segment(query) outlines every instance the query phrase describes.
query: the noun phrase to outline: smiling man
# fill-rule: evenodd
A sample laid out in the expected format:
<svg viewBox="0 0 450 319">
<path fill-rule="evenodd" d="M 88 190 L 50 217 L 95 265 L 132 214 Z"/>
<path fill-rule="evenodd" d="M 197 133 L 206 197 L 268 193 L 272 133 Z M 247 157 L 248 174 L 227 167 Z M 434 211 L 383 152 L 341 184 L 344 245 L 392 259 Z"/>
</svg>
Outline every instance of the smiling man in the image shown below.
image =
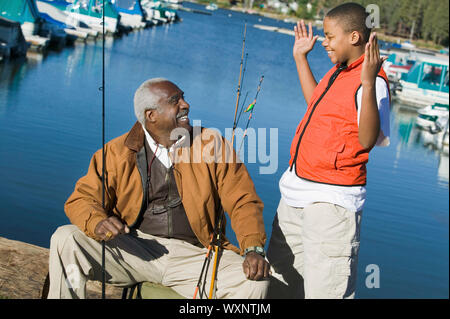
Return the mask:
<svg viewBox="0 0 450 319">
<path fill-rule="evenodd" d="M 229 146 L 224 138 L 214 131 L 203 128 L 192 129 L 188 115 L 190 106 L 184 99 L 184 93 L 173 83 L 165 79 L 152 79 L 145 82 L 137 89 L 134 99 L 134 109 L 138 121 L 129 132 L 107 143 L 105 147 L 105 209 L 102 208 L 102 149 L 94 154 L 87 174 L 77 182 L 74 191 L 65 204 L 65 211 L 72 224 L 58 228 L 52 237 L 50 251 L 50 281 L 49 298 L 85 298 L 85 284 L 88 279 L 101 280 L 101 240 L 106 240 L 106 281 L 112 284 L 124 287 L 140 282 L 149 281 L 170 287 L 186 298 L 193 297 L 204 259 L 220 213 L 227 211 L 241 248 L 234 247 L 223 235 L 222 245 L 223 249 L 218 266 L 215 294 L 216 298 L 265 298 L 268 282 L 269 266 L 264 257 L 265 232 L 262 216 L 263 204 L 255 191 L 253 183 L 244 165 L 236 161 L 226 161 L 222 158 Z M 192 148 L 196 145 L 213 151 L 220 160 L 216 162 L 194 161 Z M 208 267 L 205 287 L 210 287 L 212 267 Z M 189 160 L 177 160 L 179 153 L 189 154 Z M 201 132 L 195 137 L 192 132 Z M 216 145 L 220 141 L 218 148 L 209 145 Z"/>
</svg>

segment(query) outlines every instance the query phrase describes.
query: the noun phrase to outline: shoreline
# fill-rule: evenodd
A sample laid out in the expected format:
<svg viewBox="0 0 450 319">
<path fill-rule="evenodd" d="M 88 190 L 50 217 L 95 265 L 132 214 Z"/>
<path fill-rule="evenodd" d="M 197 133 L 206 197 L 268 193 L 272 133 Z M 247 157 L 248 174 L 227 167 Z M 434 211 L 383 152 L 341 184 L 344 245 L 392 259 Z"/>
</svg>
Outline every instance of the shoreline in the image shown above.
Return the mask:
<svg viewBox="0 0 450 319">
<path fill-rule="evenodd" d="M 256 15 L 281 21 L 288 23 L 295 23 L 295 21 L 302 20 L 294 15 L 287 15 L 279 13 L 271 12 L 269 10 L 256 8 L 248 9 L 244 8 L 240 5 L 229 5 L 228 2 L 215 1 L 219 8 L 254 15 Z M 430 50 L 438 53 L 445 48 L 444 46 L 426 42 L 425 40 L 417 39 L 410 42 L 415 45 L 417 49 L 421 49 Z M 409 38 L 391 35 L 386 34 L 383 29 L 378 29 L 380 30 L 376 30 L 378 37 L 380 40 L 392 43 L 399 43 L 409 41 Z M 211 1 L 203 0 L 185 0 L 183 1 L 194 3 L 201 5 L 207 4 Z M 305 19 L 305 23 L 312 22 L 314 26 L 318 27 L 322 26 L 322 22 L 318 23 L 317 20 L 309 20 Z"/>
</svg>

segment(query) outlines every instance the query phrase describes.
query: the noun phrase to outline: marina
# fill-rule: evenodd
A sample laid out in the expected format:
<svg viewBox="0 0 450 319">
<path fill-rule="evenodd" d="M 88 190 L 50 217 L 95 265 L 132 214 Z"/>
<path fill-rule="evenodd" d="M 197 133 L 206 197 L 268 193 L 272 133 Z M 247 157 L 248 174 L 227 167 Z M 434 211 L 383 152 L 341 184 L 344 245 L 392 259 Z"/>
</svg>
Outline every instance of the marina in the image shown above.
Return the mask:
<svg viewBox="0 0 450 319">
<path fill-rule="evenodd" d="M 132 0 L 105 0 L 104 4 L 96 0 L 13 0 L 0 2 L 0 17 L 4 26 L 8 21 L 20 23 L 21 36 L 11 36 L 14 31 L 3 29 L 0 33 L 0 46 L 5 47 L 15 47 L 20 46 L 20 37 L 23 36 L 28 46 L 28 50 L 36 52 L 46 52 L 49 48 L 58 51 L 67 46 L 72 46 L 75 41 L 81 42 L 94 41 L 103 37 L 103 31 L 105 36 L 119 37 L 134 30 L 152 27 L 162 24 L 177 22 L 179 18 L 176 11 L 173 7 L 174 3 L 151 0 L 136 1 Z M 22 50 L 14 51 L 10 55 L 10 50 L 0 49 L 0 60 L 4 60 L 18 56 L 25 56 L 26 52 Z M 103 9 L 105 13 L 105 22 L 103 27 Z"/>
<path fill-rule="evenodd" d="M 252 151 L 245 142 L 243 149 L 245 163 L 265 206 L 263 214 L 268 239 L 280 197 L 278 185 L 281 176 L 288 166 L 290 143 L 297 124 L 306 110 L 292 55 L 293 35 L 273 30 L 292 30 L 294 24 L 256 15 L 221 9 L 209 11 L 202 5 L 185 2 L 175 11 L 182 23 L 168 23 L 169 15 L 147 11 L 158 6 L 141 1 L 148 23 L 143 27 L 120 26 L 116 29 L 122 36 L 110 34 L 105 37 L 106 109 L 106 139 L 110 140 L 128 131 L 134 123 L 133 95 L 140 83 L 151 77 L 166 77 L 182 87 L 191 106 L 189 117 L 204 126 L 217 128 L 222 134 L 232 126 L 244 22 L 248 23 L 246 44 L 248 59 L 242 93 L 253 97 L 260 78 L 264 73 L 264 85 L 258 98 L 257 110 L 251 124 L 254 129 L 277 129 L 277 171 L 273 174 L 261 175 L 258 169 L 269 164 L 263 161 L 249 162 Z M 38 36 L 48 42 L 35 52 L 28 49 L 26 59 L 6 58 L 0 62 L 0 201 L 0 236 L 48 248 L 51 235 L 57 227 L 69 223 L 62 209 L 77 180 L 84 174 L 92 154 L 101 147 L 101 101 L 102 43 L 98 28 L 89 27 L 88 20 L 68 21 L 71 12 L 51 10 L 49 1 L 37 0 L 36 7 L 42 13 L 47 6 L 49 18 L 65 23 L 63 30 L 81 34 L 74 43 L 59 50 L 49 49 L 49 37 Z M 439 121 L 439 132 L 424 127 L 434 127 L 438 118 L 427 125 L 419 120 L 419 112 L 433 111 L 434 100 L 416 107 L 402 101 L 396 95 L 392 101 L 390 119 L 390 147 L 373 149 L 368 166 L 367 203 L 363 214 L 356 298 L 448 298 L 449 222 L 448 208 L 449 174 L 448 127 Z M 398 84 L 405 77 L 425 72 L 427 65 L 440 66 L 439 81 L 428 84 L 444 94 L 446 73 L 448 94 L 448 64 L 422 59 L 424 66 L 412 66 L 398 78 Z M 319 80 L 332 66 L 323 47 L 318 43 L 309 56 L 314 76 Z M 9 21 L 0 20 L 0 30 L 8 29 L 12 40 L 1 46 L 0 52 L 25 50 L 18 31 L 18 23 L 1 15 Z M 369 288 L 366 284 L 369 266 L 376 264 L 380 270 L 380 288 Z M 232 243 L 237 244 L 231 227 L 227 222 L 227 235 Z M 30 39 L 22 27 L 22 33 L 27 47 L 31 45 Z M 268 153 L 270 144 L 267 137 L 262 141 Z M 22 43 L 14 48 L 13 42 Z"/>
</svg>

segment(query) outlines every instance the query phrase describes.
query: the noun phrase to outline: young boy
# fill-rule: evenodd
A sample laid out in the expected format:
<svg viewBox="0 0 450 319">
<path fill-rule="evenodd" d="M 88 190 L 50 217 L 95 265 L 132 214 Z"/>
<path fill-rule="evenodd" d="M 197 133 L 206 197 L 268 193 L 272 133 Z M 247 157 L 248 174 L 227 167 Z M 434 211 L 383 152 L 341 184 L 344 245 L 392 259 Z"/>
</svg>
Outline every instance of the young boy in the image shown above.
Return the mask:
<svg viewBox="0 0 450 319">
<path fill-rule="evenodd" d="M 365 8 L 355 3 L 347 3 L 330 10 L 323 22 L 325 38 L 323 45 L 335 66 L 317 83 L 310 69 L 307 57 L 319 36 L 313 36 L 311 23 L 308 31 L 303 21 L 294 28 L 295 38 L 293 53 L 304 97 L 308 105 L 306 113 L 297 128 L 290 150 L 291 158 L 289 167 L 280 180 L 281 200 L 274 220 L 272 234 L 268 250 L 268 258 L 273 268 L 273 278 L 269 297 L 306 298 L 354 298 L 361 216 L 366 194 L 366 167 L 369 151 L 376 145 L 389 145 L 389 93 L 387 77 L 381 67 L 385 59 L 380 57 L 376 36 L 366 25 L 367 14 Z"/>
</svg>

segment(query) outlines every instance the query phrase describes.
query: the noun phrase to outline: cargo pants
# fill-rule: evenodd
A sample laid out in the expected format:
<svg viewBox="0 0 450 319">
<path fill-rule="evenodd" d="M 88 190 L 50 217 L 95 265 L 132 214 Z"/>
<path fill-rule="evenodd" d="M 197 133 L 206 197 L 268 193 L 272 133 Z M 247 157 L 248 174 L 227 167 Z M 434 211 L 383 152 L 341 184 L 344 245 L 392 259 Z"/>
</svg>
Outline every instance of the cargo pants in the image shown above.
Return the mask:
<svg viewBox="0 0 450 319">
<path fill-rule="evenodd" d="M 273 224 L 272 233 L 268 249 L 267 256 L 272 268 L 272 276 L 267 298 L 296 298 L 319 299 L 354 298 L 356 284 L 357 264 L 360 240 L 360 234 L 361 212 L 354 213 L 340 206 L 328 203 L 315 203 L 303 208 L 297 208 L 289 206 L 281 199 Z"/>
</svg>

